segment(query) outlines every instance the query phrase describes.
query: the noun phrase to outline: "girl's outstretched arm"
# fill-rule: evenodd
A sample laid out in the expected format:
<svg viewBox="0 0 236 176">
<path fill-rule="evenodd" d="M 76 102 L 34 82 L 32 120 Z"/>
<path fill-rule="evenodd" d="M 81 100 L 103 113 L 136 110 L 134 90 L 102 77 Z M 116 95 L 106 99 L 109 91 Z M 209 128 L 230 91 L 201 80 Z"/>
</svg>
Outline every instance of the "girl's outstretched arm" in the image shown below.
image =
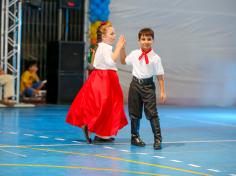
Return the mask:
<svg viewBox="0 0 236 176">
<path fill-rule="evenodd" d="M 112 55 L 112 56 L 113 61 L 116 61 L 119 55 L 121 50 L 124 46 L 125 44 L 125 39 L 124 35 L 121 35 L 117 43 L 114 51 Z"/>
<path fill-rule="evenodd" d="M 94 48 L 90 48 L 90 51 L 92 55 L 91 60 L 91 65 L 93 65 L 94 61 L 95 54 L 96 50 Z"/>
</svg>

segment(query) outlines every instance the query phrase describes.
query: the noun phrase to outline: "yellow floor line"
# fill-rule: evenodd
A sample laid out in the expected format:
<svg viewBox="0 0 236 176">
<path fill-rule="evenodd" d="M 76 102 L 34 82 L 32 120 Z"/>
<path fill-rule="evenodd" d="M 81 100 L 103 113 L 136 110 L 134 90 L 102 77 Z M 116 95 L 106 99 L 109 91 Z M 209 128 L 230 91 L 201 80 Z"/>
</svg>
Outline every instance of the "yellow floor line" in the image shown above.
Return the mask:
<svg viewBox="0 0 236 176">
<path fill-rule="evenodd" d="M 166 176 L 168 175 L 161 174 L 157 174 L 146 172 L 142 172 L 127 170 L 123 170 L 107 168 L 98 168 L 82 166 L 61 166 L 55 165 L 39 164 L 0 164 L 0 168 L 1 166 L 10 167 L 43 167 L 52 168 L 56 168 L 61 169 L 59 168 L 70 169 L 83 169 L 87 170 L 102 171 L 107 171 L 123 173 L 127 173 L 141 175 L 159 176 Z"/>
<path fill-rule="evenodd" d="M 168 166 L 157 164 L 153 164 L 151 163 L 138 161 L 115 157 L 102 155 L 96 154 L 91 154 L 76 152 L 71 152 L 59 150 L 55 150 L 42 148 L 36 148 L 21 146 L 17 147 L 20 148 L 25 148 L 34 150 L 43 151 L 59 153 L 75 155 L 86 156 L 90 156 L 102 158 L 114 160 L 119 161 L 131 163 L 133 163 L 141 165 L 145 165 L 155 167 L 167 169 L 177 171 L 188 173 L 194 174 L 195 175 L 208 176 L 210 175 L 205 173 L 189 170 L 178 168 Z"/>
</svg>

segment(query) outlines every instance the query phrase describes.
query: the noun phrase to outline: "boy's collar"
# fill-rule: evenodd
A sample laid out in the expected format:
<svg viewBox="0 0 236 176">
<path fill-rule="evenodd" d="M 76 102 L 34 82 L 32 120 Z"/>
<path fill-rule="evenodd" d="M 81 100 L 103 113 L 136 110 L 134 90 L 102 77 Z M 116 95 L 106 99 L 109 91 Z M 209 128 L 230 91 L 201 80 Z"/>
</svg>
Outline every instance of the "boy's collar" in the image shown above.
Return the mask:
<svg viewBox="0 0 236 176">
<path fill-rule="evenodd" d="M 144 52 L 152 53 L 153 52 L 153 48 L 151 48 L 147 50 L 144 50 L 141 48 L 139 49 L 143 53 Z M 151 50 L 150 49 L 151 49 Z M 150 51 L 149 50 L 150 50 Z"/>
</svg>

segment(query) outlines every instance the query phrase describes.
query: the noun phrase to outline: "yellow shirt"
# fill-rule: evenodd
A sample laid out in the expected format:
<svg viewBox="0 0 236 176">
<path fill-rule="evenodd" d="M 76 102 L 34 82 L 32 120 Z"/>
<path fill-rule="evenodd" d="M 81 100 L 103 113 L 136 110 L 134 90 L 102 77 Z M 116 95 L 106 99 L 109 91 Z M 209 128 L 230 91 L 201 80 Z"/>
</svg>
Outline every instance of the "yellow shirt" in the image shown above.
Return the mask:
<svg viewBox="0 0 236 176">
<path fill-rule="evenodd" d="M 33 83 L 38 82 L 39 80 L 39 78 L 36 73 L 32 73 L 28 71 L 26 71 L 22 74 L 21 79 L 21 86 L 20 84 L 21 89 L 21 93 L 26 89 L 24 88 L 31 87 L 32 87 Z"/>
</svg>

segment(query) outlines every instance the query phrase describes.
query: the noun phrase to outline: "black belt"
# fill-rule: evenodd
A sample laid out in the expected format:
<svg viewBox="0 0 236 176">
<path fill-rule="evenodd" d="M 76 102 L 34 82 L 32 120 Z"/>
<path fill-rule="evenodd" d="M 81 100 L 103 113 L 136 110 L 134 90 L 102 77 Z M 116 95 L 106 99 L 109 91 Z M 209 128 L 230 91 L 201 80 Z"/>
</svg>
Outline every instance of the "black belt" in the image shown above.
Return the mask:
<svg viewBox="0 0 236 176">
<path fill-rule="evenodd" d="M 138 82 L 140 84 L 149 84 L 153 83 L 153 77 L 149 78 L 141 79 L 136 78 L 138 77 L 133 76 L 133 81 Z"/>
</svg>

